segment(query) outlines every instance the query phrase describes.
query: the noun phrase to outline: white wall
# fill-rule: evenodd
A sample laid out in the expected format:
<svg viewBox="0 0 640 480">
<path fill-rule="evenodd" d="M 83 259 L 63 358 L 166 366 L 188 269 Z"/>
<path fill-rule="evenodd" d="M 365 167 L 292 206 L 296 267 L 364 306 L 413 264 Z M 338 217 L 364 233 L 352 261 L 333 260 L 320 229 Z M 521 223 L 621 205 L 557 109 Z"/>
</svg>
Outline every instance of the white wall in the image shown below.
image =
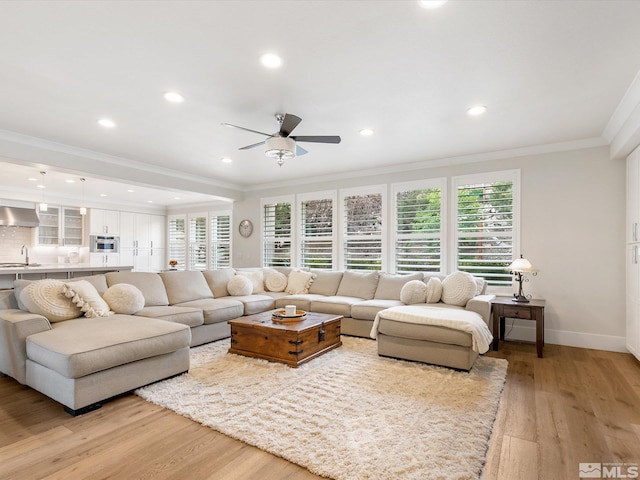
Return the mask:
<svg viewBox="0 0 640 480">
<path fill-rule="evenodd" d="M 625 166 L 623 161 L 609 159 L 607 146 L 589 149 L 530 156 L 367 177 L 297 185 L 288 189 L 272 189 L 245 193 L 245 200 L 234 203 L 234 229 L 241 219 L 248 218 L 254 223 L 254 234 L 247 240 L 235 234 L 233 249 L 233 265 L 237 267 L 259 266 L 261 262 L 260 239 L 260 198 L 279 195 L 413 180 L 519 168 L 521 172 L 521 251 L 541 272 L 525 285 L 525 292 L 546 300 L 546 341 L 550 343 L 624 351 L 625 319 L 624 221 L 625 215 Z M 522 321 L 515 325 L 510 338 L 535 339 L 533 322 Z"/>
</svg>

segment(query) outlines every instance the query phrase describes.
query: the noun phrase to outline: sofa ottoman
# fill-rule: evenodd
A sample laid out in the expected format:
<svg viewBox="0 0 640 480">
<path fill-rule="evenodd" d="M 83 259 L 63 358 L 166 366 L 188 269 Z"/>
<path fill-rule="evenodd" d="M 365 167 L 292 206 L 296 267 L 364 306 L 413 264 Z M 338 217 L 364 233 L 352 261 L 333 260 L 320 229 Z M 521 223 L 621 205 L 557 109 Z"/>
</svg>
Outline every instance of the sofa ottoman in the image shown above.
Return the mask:
<svg viewBox="0 0 640 480">
<path fill-rule="evenodd" d="M 479 354 L 486 352 L 491 344 L 492 336 L 485 321 L 478 313 L 459 307 L 441 308 L 424 305 L 409 305 L 411 306 L 394 307 L 381 311 L 377 314 L 371 333 L 372 337 L 377 338 L 378 355 L 444 366 L 461 370 L 470 370 Z"/>
<path fill-rule="evenodd" d="M 26 340 L 27 359 L 26 368 L 26 384 L 63 404 L 68 412 L 75 415 L 99 407 L 99 402 L 147 384 L 187 371 L 189 367 L 189 346 L 191 339 L 190 328 L 186 325 L 149 318 L 124 315 L 114 315 L 109 317 L 81 318 L 52 324 L 52 329 L 31 335 Z"/>
</svg>

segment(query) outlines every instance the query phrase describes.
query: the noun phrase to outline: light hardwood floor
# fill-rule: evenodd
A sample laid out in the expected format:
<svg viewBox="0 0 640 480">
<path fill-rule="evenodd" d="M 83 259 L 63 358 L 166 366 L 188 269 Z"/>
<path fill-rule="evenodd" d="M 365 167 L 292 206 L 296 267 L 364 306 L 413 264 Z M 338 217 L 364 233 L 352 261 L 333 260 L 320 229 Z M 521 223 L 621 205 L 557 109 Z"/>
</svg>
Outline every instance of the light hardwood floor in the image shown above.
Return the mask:
<svg viewBox="0 0 640 480">
<path fill-rule="evenodd" d="M 146 402 L 132 394 L 108 402 L 99 410 L 76 418 L 66 415 L 59 404 L 7 377 L 0 379 L 0 479 L 178 479 L 316 479 L 320 478 L 293 464 L 218 433 L 171 412 Z M 500 350 L 488 354 L 509 360 L 508 376 L 491 439 L 483 478 L 487 480 L 577 479 L 579 462 L 609 462 L 640 463 L 640 363 L 628 354 L 546 345 L 544 359 L 537 359 L 533 345 L 504 343 Z"/>
</svg>

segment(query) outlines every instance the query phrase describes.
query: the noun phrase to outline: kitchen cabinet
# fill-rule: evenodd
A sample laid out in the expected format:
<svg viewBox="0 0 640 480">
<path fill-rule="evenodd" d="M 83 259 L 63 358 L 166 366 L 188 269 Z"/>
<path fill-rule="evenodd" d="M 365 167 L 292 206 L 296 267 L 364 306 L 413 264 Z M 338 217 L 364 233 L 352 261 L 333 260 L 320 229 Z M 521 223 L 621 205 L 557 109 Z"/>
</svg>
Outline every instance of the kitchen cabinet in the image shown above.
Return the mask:
<svg viewBox="0 0 640 480">
<path fill-rule="evenodd" d="M 122 265 L 132 265 L 132 263 L 122 262 L 120 261 L 120 255 L 112 253 L 90 253 L 89 258 L 89 262 L 90 266 L 102 267 L 107 266 L 118 266 L 122 263 Z"/>
<path fill-rule="evenodd" d="M 165 217 L 160 215 L 146 214 L 127 212 L 121 212 L 120 221 L 120 246 L 121 264 L 134 265 L 134 271 L 159 271 L 165 268 Z"/>
<path fill-rule="evenodd" d="M 640 218 L 640 147 L 637 147 L 627 159 L 627 194 L 626 257 L 626 345 L 628 350 L 640 360 L 640 236 L 639 228 Z"/>
<path fill-rule="evenodd" d="M 80 209 L 75 207 L 57 206 L 49 206 L 46 211 L 42 211 L 38 214 L 40 222 L 38 229 L 38 244 L 43 245 L 80 246 L 84 245 L 84 216 L 80 214 Z"/>
<path fill-rule="evenodd" d="M 90 235 L 99 235 L 104 234 L 115 235 L 119 235 L 120 213 L 119 211 L 96 209 L 90 209 L 89 214 L 89 225 Z"/>
</svg>

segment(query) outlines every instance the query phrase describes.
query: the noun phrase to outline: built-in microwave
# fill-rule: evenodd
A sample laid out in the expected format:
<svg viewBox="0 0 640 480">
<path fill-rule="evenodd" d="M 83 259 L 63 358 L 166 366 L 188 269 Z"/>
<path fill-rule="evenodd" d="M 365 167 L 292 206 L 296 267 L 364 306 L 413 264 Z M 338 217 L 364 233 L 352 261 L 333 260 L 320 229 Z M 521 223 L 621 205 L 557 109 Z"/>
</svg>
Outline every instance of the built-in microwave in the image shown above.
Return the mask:
<svg viewBox="0 0 640 480">
<path fill-rule="evenodd" d="M 90 235 L 90 252 L 109 253 L 118 253 L 119 249 L 119 237 L 115 236 L 103 235 Z"/>
</svg>

